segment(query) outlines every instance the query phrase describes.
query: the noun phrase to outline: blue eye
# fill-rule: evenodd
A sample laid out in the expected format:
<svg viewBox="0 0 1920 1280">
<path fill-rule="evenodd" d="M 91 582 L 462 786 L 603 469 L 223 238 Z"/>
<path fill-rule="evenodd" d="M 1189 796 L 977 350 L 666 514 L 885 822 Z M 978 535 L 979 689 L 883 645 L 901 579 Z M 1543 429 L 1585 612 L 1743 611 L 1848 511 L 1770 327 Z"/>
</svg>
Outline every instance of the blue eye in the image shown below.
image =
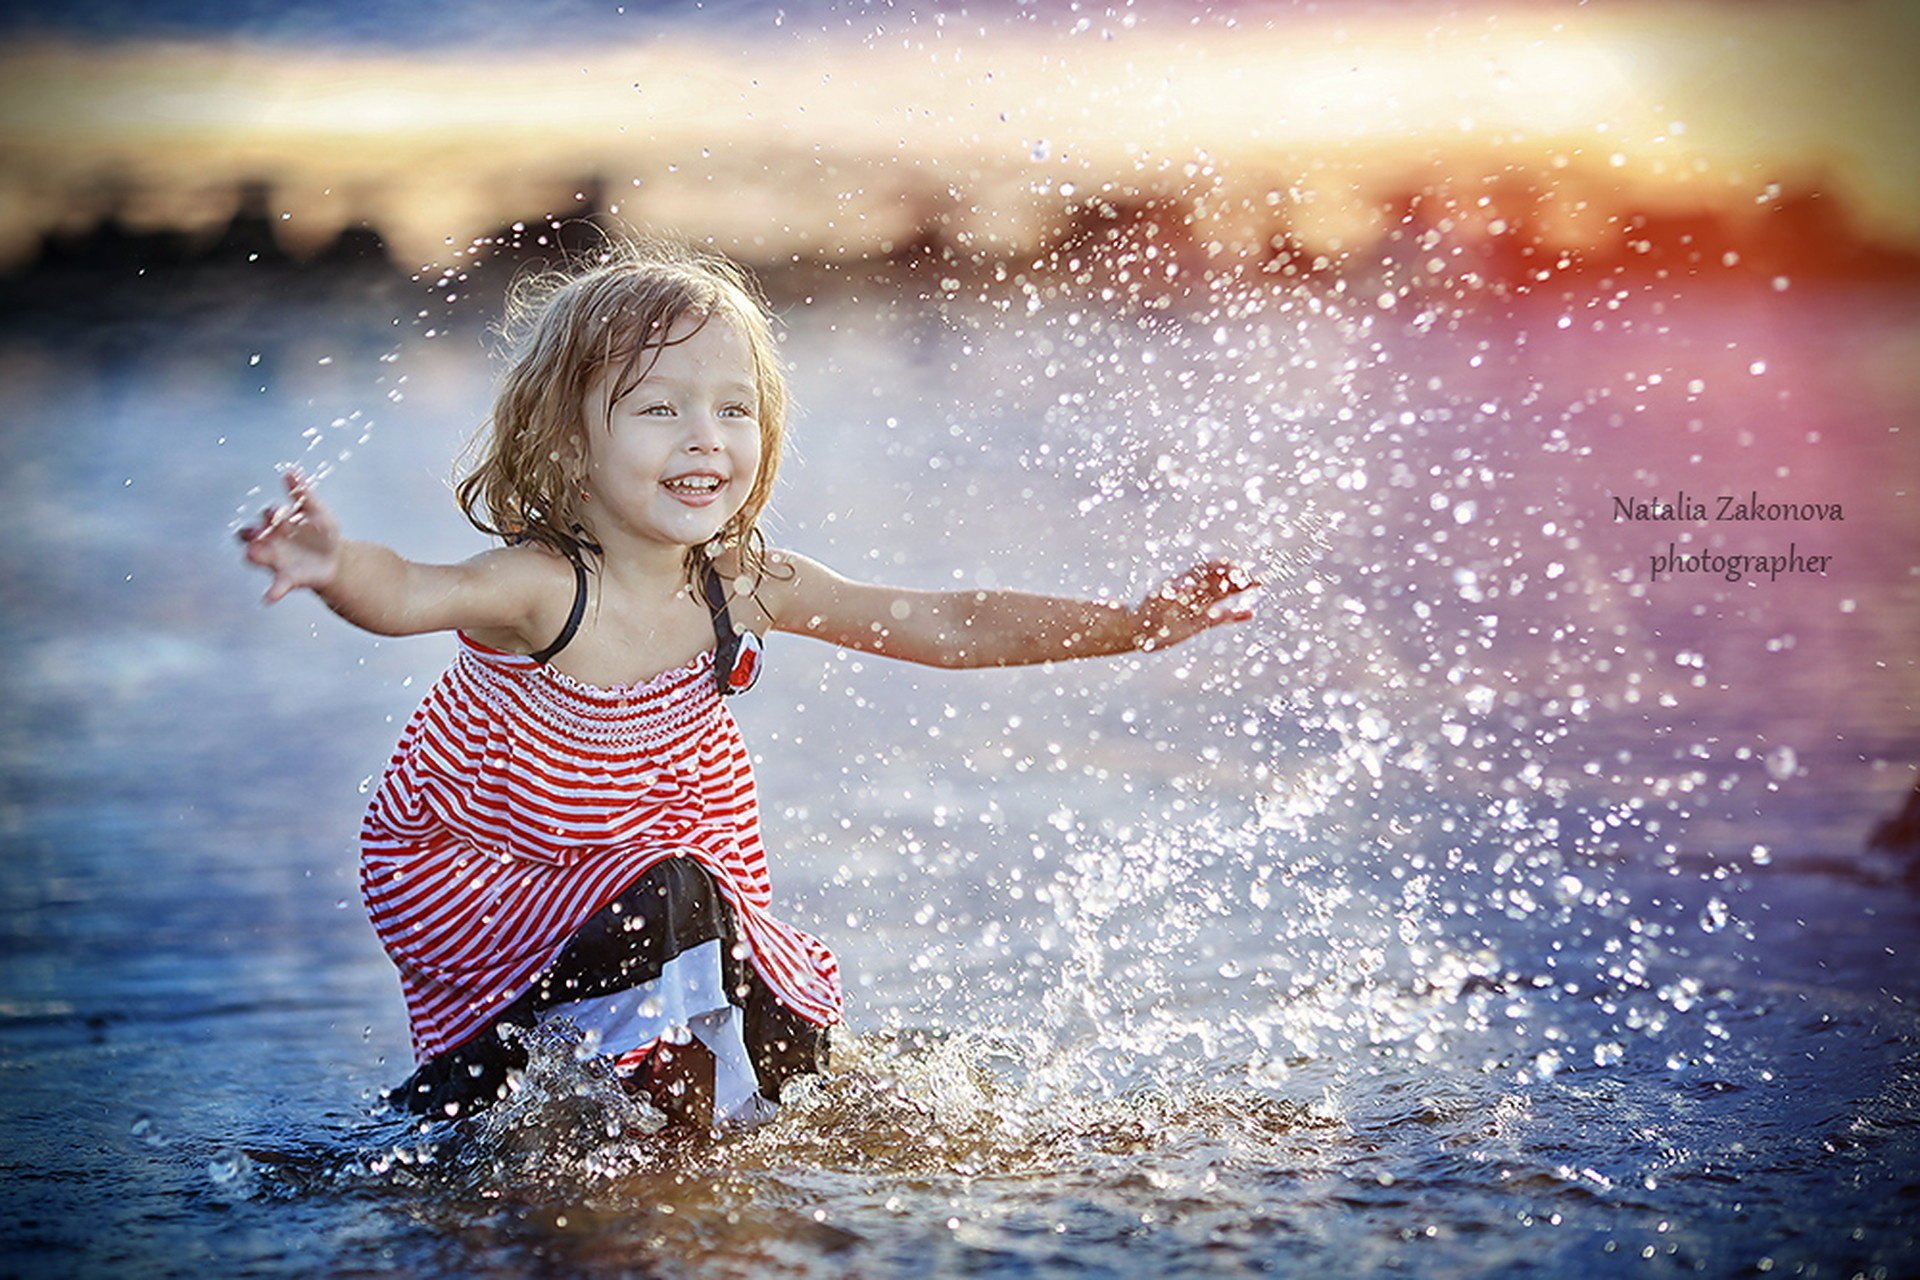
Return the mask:
<svg viewBox="0 0 1920 1280">
<path fill-rule="evenodd" d="M 638 411 L 640 416 L 651 416 L 670 415 L 674 412 L 672 406 L 662 403 L 645 406 Z"/>
<path fill-rule="evenodd" d="M 721 411 L 723 415 L 731 415 L 746 418 L 754 417 L 754 411 L 746 405 L 735 404 L 726 406 Z"/>
</svg>

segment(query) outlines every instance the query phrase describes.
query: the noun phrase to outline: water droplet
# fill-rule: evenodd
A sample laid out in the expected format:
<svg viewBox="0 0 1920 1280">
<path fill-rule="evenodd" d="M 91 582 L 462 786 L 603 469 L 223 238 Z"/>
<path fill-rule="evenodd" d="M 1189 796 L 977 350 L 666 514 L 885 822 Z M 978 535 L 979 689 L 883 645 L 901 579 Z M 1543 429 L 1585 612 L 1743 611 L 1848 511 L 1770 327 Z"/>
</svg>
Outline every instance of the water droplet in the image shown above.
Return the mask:
<svg viewBox="0 0 1920 1280">
<path fill-rule="evenodd" d="M 1791 746 L 1781 745 L 1771 750 L 1766 756 L 1765 763 L 1769 775 L 1779 781 L 1789 780 L 1796 774 L 1798 767 L 1797 754 Z"/>
<path fill-rule="evenodd" d="M 225 1185 L 233 1182 L 241 1176 L 249 1162 L 243 1153 L 234 1153 L 228 1156 L 218 1157 L 208 1162 L 207 1171 L 209 1178 L 217 1185 Z"/>
</svg>

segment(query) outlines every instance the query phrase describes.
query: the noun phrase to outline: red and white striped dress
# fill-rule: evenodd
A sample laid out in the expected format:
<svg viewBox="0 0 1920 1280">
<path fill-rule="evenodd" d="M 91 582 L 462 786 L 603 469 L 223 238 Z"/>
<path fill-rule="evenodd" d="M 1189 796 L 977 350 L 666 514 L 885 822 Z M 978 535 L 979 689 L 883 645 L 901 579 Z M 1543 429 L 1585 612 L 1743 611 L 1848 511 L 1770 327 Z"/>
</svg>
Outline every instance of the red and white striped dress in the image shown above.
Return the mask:
<svg viewBox="0 0 1920 1280">
<path fill-rule="evenodd" d="M 821 941 L 768 915 L 771 896 L 748 752 L 713 678 L 711 652 L 637 686 L 609 689 L 585 685 L 523 655 L 494 650 L 461 635 L 457 658 L 420 705 L 395 750 L 362 825 L 362 893 L 376 933 L 401 973 L 416 1057 L 423 1062 L 477 1034 L 554 960 L 574 931 L 662 858 L 687 856 L 708 872 L 733 914 L 753 968 L 785 1006 L 822 1027 L 840 1020 L 842 1001 L 837 962 Z"/>
</svg>

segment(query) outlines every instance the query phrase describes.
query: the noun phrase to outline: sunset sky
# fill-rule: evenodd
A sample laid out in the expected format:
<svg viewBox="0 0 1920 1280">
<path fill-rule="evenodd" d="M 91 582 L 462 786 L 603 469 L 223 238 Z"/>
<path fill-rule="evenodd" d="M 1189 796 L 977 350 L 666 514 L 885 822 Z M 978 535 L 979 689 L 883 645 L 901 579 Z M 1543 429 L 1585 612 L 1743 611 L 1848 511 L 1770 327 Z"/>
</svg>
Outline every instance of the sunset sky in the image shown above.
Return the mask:
<svg viewBox="0 0 1920 1280">
<path fill-rule="evenodd" d="M 583 176 L 599 175 L 628 219 L 770 254 L 872 252 L 939 199 L 979 235 L 1017 240 L 1049 208 L 1104 185 L 1153 191 L 1219 182 L 1221 216 L 1256 215 L 1275 189 L 1310 242 L 1365 234 L 1384 193 L 1434 181 L 1514 171 L 1542 175 L 1600 207 L 1752 209 L 1771 182 L 1814 185 L 1841 201 L 1870 236 L 1920 242 L 1920 139 L 1909 67 L 1920 64 L 1920 20 L 1902 4 L 1642 4 L 996 5 L 909 10 L 880 5 L 520 5 L 442 0 L 395 20 L 363 5 L 82 5 L 55 16 L 8 15 L 0 51 L 0 261 L 20 261 L 50 227 L 89 225 L 113 197 L 134 225 L 211 229 L 229 216 L 237 181 L 268 179 L 290 245 L 315 246 L 351 220 L 378 222 L 404 262 L 429 262 L 510 219 L 566 209 Z"/>
</svg>

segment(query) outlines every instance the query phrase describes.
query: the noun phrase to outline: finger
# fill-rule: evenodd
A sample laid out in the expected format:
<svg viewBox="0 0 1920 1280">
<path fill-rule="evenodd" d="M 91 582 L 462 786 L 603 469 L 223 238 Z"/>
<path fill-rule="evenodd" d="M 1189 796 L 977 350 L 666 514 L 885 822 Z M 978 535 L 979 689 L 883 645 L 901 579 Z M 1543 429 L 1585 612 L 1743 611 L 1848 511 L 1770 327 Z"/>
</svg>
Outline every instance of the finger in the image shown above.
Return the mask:
<svg viewBox="0 0 1920 1280">
<path fill-rule="evenodd" d="M 1232 566 L 1222 561 L 1210 561 L 1193 566 L 1177 579 L 1186 591 L 1193 593 L 1221 594 L 1230 580 L 1229 575 Z"/>
<path fill-rule="evenodd" d="M 1222 596 L 1210 602 L 1207 610 L 1210 615 L 1252 611 L 1259 598 L 1255 597 L 1249 598 L 1245 591 L 1236 591 Z"/>
<path fill-rule="evenodd" d="M 1265 585 L 1260 582 L 1256 581 L 1242 585 L 1233 586 L 1220 593 L 1220 598 L 1226 600 L 1238 600 L 1259 589 Z"/>
<path fill-rule="evenodd" d="M 1261 584 L 1251 570 L 1233 561 L 1220 560 L 1210 562 L 1203 567 L 1210 582 L 1218 584 L 1225 592 L 1239 592 Z"/>
<path fill-rule="evenodd" d="M 263 509 L 257 525 L 258 535 L 267 535 L 275 532 L 290 519 L 290 507 L 268 507 Z"/>
<path fill-rule="evenodd" d="M 1190 608 L 1209 610 L 1219 607 L 1223 602 L 1235 600 L 1252 588 L 1246 588 L 1224 584 L 1208 584 L 1204 590 L 1196 590 L 1189 598 Z"/>
<path fill-rule="evenodd" d="M 310 481 L 305 475 L 296 469 L 291 469 L 282 477 L 290 500 L 283 509 L 285 513 L 285 518 L 291 520 L 302 518 L 313 499 Z"/>
<path fill-rule="evenodd" d="M 1202 567 L 1209 581 L 1217 583 L 1230 590 L 1244 590 L 1261 582 L 1255 571 L 1247 566 L 1237 562 L 1221 560 L 1210 563 Z"/>
<path fill-rule="evenodd" d="M 1211 573 L 1207 565 L 1196 565 L 1170 580 L 1167 588 L 1180 598 L 1190 599 L 1209 591 L 1213 580 Z"/>
</svg>

